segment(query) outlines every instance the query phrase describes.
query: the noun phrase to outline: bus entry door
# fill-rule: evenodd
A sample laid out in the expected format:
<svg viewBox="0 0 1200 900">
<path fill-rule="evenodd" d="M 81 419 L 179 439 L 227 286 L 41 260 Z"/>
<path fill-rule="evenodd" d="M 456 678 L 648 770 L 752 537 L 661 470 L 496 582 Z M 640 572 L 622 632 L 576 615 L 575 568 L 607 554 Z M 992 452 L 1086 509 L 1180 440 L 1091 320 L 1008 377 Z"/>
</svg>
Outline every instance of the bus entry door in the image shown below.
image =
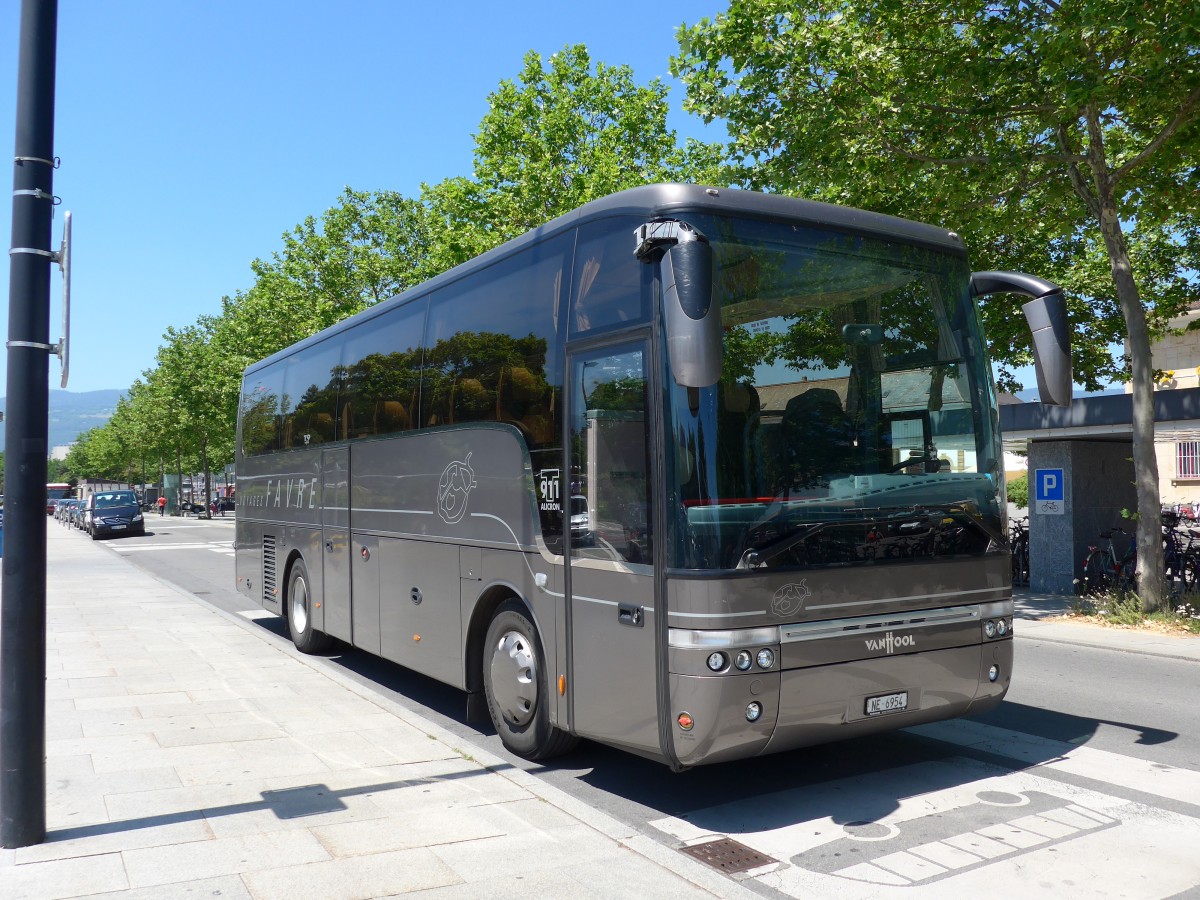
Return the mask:
<svg viewBox="0 0 1200 900">
<path fill-rule="evenodd" d="M 323 632 L 349 642 L 352 638 L 351 617 L 351 559 L 349 509 L 349 449 L 322 450 L 321 476 L 322 480 L 321 503 L 323 574 Z"/>
<path fill-rule="evenodd" d="M 572 352 L 569 357 L 569 469 L 563 484 L 570 545 L 569 567 L 572 724 L 577 734 L 600 736 L 632 748 L 659 750 L 656 685 L 655 581 L 652 562 L 652 468 L 648 437 L 649 393 L 646 370 L 646 342 L 637 342 Z"/>
</svg>

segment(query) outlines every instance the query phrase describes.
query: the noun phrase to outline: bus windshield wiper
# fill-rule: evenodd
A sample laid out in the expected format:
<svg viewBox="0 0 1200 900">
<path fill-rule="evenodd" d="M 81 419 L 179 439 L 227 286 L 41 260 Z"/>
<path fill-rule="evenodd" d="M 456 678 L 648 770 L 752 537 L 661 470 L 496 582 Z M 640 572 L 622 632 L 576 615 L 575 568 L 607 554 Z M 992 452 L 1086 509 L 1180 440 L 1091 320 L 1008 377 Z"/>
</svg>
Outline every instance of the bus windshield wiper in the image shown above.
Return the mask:
<svg viewBox="0 0 1200 900">
<path fill-rule="evenodd" d="M 812 524 L 796 532 L 778 539 L 761 547 L 748 549 L 742 555 L 736 567 L 740 569 L 756 568 L 764 565 L 770 560 L 786 552 L 824 529 L 835 526 L 852 525 L 873 525 L 885 522 L 903 522 L 912 518 L 911 515 L 890 513 L 886 515 L 850 519 L 832 520 Z"/>
<path fill-rule="evenodd" d="M 928 528 L 936 527 L 936 516 L 947 516 L 958 522 L 971 526 L 997 544 L 1003 545 L 1004 541 L 999 534 L 986 526 L 977 512 L 975 501 L 965 500 L 946 504 L 920 504 L 909 507 L 883 508 L 870 510 L 878 514 L 861 518 L 824 521 L 812 524 L 762 547 L 748 549 L 742 554 L 736 568 L 745 569 L 760 567 L 829 527 L 844 525 L 860 525 L 897 524 Z"/>
<path fill-rule="evenodd" d="M 940 504 L 917 504 L 910 507 L 888 509 L 895 513 L 906 513 L 912 515 L 925 515 L 927 519 L 936 514 L 951 517 L 954 521 L 971 526 L 997 544 L 1006 545 L 1006 541 L 1000 534 L 987 526 L 978 511 L 978 504 L 973 500 L 965 499 L 963 500 Z"/>
<path fill-rule="evenodd" d="M 945 504 L 921 505 L 917 509 L 940 513 L 952 517 L 955 521 L 970 525 L 999 546 L 1007 546 L 1007 541 L 997 532 L 988 527 L 979 513 L 977 503 L 972 500 L 963 500 Z"/>
</svg>

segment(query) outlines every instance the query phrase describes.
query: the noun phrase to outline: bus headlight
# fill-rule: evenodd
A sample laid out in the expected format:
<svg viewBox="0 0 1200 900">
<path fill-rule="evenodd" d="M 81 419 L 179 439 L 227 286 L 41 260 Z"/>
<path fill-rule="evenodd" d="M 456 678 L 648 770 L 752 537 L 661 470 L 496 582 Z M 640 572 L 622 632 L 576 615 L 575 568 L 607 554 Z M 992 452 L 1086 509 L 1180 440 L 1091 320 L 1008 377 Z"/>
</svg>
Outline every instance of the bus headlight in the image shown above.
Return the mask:
<svg viewBox="0 0 1200 900">
<path fill-rule="evenodd" d="M 984 630 L 986 637 L 990 639 L 996 637 L 996 623 L 992 620 L 987 620 L 984 625 Z"/>
<path fill-rule="evenodd" d="M 773 666 L 774 660 L 774 652 L 768 648 L 764 648 L 757 652 L 757 662 L 759 667 L 763 669 L 769 669 Z"/>
<path fill-rule="evenodd" d="M 734 663 L 735 667 L 740 671 L 746 671 L 751 667 L 753 660 L 749 651 L 743 650 L 737 653 Z"/>
<path fill-rule="evenodd" d="M 999 636 L 1003 637 L 1009 632 L 1009 626 L 1007 620 L 1001 619 L 997 621 L 996 629 Z"/>
<path fill-rule="evenodd" d="M 724 653 L 720 652 L 712 652 L 707 659 L 707 664 L 710 670 L 714 672 L 719 672 L 725 669 L 727 665 L 727 659 Z"/>
<path fill-rule="evenodd" d="M 755 722 L 762 716 L 762 707 L 760 703 L 756 701 L 752 702 L 746 707 L 745 715 L 747 722 Z"/>
</svg>

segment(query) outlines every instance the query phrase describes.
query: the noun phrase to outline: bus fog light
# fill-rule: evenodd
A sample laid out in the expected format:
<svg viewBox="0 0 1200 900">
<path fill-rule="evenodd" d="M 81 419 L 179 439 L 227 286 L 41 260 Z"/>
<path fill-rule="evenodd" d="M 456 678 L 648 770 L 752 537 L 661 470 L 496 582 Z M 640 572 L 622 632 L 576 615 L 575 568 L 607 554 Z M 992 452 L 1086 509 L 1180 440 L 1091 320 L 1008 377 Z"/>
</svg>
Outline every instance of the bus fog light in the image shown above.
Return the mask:
<svg viewBox="0 0 1200 900">
<path fill-rule="evenodd" d="M 1000 674 L 1000 670 L 998 665 L 993 664 L 989 669 L 988 676 L 990 682 L 996 682 Z"/>
<path fill-rule="evenodd" d="M 727 659 L 724 653 L 720 652 L 715 652 L 710 654 L 707 660 L 707 664 L 711 671 L 715 672 L 719 672 L 726 668 L 727 664 Z"/>
<path fill-rule="evenodd" d="M 762 716 L 762 707 L 760 703 L 756 701 L 750 703 L 746 708 L 745 717 L 748 722 L 755 722 Z"/>
<path fill-rule="evenodd" d="M 741 671 L 746 671 L 752 666 L 752 657 L 749 651 L 743 650 L 737 653 L 734 664 L 737 669 Z"/>
<path fill-rule="evenodd" d="M 775 657 L 774 652 L 770 649 L 765 648 L 758 651 L 757 658 L 757 662 L 760 668 L 765 669 L 771 668 L 774 662 Z"/>
<path fill-rule="evenodd" d="M 984 625 L 984 631 L 986 636 L 990 639 L 996 637 L 996 623 L 992 620 L 988 620 Z"/>
<path fill-rule="evenodd" d="M 999 636 L 1003 637 L 1009 632 L 1009 626 L 1007 620 L 1001 619 L 997 621 L 996 629 Z"/>
</svg>

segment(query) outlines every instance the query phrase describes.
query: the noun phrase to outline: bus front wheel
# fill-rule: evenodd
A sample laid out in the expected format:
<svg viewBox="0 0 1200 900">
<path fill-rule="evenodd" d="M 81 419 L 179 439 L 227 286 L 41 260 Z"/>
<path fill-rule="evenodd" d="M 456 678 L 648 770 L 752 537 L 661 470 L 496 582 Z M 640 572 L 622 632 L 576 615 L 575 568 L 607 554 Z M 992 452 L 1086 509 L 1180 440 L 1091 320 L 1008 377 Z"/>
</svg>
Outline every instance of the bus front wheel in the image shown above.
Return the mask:
<svg viewBox="0 0 1200 900">
<path fill-rule="evenodd" d="M 293 566 L 289 577 L 286 604 L 286 617 L 293 642 L 302 653 L 321 653 L 330 646 L 331 640 L 327 635 L 315 629 L 311 613 L 313 600 L 310 589 L 310 583 L 306 568 L 302 560 L 297 560 Z"/>
<path fill-rule="evenodd" d="M 570 751 L 578 741 L 575 737 L 551 725 L 549 718 L 549 678 L 536 629 L 520 603 L 511 600 L 498 609 L 489 626 L 485 643 L 483 666 L 484 685 L 490 717 L 505 747 L 514 754 L 532 760 L 542 760 Z"/>
</svg>

